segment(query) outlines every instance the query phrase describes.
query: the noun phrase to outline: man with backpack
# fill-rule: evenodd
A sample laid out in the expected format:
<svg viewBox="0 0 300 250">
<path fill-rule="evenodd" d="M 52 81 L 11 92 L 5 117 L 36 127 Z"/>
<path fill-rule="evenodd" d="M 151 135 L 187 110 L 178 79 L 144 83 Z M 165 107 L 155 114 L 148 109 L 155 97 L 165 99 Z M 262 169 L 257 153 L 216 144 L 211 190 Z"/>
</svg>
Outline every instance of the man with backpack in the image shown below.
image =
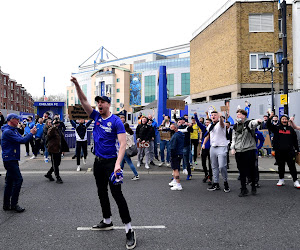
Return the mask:
<svg viewBox="0 0 300 250">
<path fill-rule="evenodd" d="M 236 123 L 233 128 L 231 149 L 231 153 L 236 157 L 237 167 L 240 173 L 241 188 L 241 192 L 239 195 L 239 197 L 247 196 L 248 192 L 249 192 L 246 186 L 246 179 L 248 175 L 251 180 L 255 180 L 256 174 L 255 168 L 256 154 L 256 141 L 255 130 L 261 123 L 261 119 L 255 120 L 248 120 L 246 111 L 242 109 L 238 109 L 236 113 L 237 113 Z M 252 181 L 252 186 L 251 192 L 254 196 L 257 192 L 256 190 L 255 181 Z"/>
</svg>

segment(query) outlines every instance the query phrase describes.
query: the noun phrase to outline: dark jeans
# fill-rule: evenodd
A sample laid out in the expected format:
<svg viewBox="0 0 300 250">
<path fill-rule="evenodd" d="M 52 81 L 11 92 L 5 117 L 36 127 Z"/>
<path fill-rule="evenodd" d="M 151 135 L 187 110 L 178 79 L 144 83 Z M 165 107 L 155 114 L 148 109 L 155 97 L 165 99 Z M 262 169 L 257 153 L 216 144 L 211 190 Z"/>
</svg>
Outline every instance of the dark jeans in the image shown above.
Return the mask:
<svg viewBox="0 0 300 250">
<path fill-rule="evenodd" d="M 191 139 L 191 152 L 192 150 L 193 145 L 194 147 L 194 153 L 193 158 L 195 163 L 197 160 L 197 155 L 198 157 L 197 152 L 197 150 L 199 142 L 199 140 L 197 139 Z"/>
<path fill-rule="evenodd" d="M 77 163 L 78 167 L 80 165 L 81 149 L 82 149 L 84 157 L 85 160 L 87 157 L 87 141 L 76 141 L 76 151 Z"/>
<path fill-rule="evenodd" d="M 167 149 L 167 153 L 166 160 L 168 162 L 170 162 L 170 141 L 165 140 L 161 140 L 160 144 L 160 148 L 161 162 L 165 162 L 165 156 L 164 152 L 165 148 Z"/>
<path fill-rule="evenodd" d="M 282 179 L 284 178 L 285 172 L 285 164 L 286 162 L 289 168 L 290 172 L 294 182 L 295 181 L 297 180 L 297 172 L 295 164 L 295 153 L 292 151 L 281 151 L 277 150 L 276 152 L 275 150 L 275 158 L 278 165 L 279 178 Z"/>
<path fill-rule="evenodd" d="M 109 179 L 110 176 L 114 170 L 116 158 L 106 159 L 96 157 L 94 163 L 93 169 L 97 187 L 98 191 L 98 197 L 99 197 L 102 210 L 103 218 L 110 218 L 112 214 L 111 215 L 111 210 L 110 203 L 108 195 L 108 190 L 107 186 L 109 185 L 112 195 L 118 207 L 121 219 L 124 224 L 131 222 L 131 219 L 127 203 L 124 197 L 121 189 L 121 185 L 115 185 L 110 182 Z"/>
<path fill-rule="evenodd" d="M 33 153 L 36 157 L 40 149 L 41 145 L 41 139 L 39 138 L 35 138 L 34 146 L 34 150 Z"/>
<path fill-rule="evenodd" d="M 14 206 L 18 204 L 19 195 L 21 188 L 23 180 L 19 167 L 19 164 L 17 160 L 12 160 L 14 161 L 4 161 L 4 167 L 7 171 L 5 181 L 4 198 L 3 205 L 6 206 L 10 206 L 8 205 Z"/>
<path fill-rule="evenodd" d="M 183 169 L 187 169 L 188 173 L 188 175 L 191 175 L 191 171 L 190 164 L 189 160 L 191 151 L 190 145 L 186 145 L 188 146 L 184 146 L 183 151 Z"/>
<path fill-rule="evenodd" d="M 51 161 L 52 165 L 47 174 L 50 175 L 54 172 L 57 179 L 58 178 L 60 177 L 59 172 L 59 166 L 61 162 L 61 153 L 49 153 L 51 156 Z"/>
<path fill-rule="evenodd" d="M 31 138 L 30 141 L 26 142 L 25 145 L 26 149 L 26 153 L 30 154 L 29 153 L 29 143 L 31 146 L 32 152 L 34 152 L 34 140 L 33 142 L 34 138 Z"/>
<path fill-rule="evenodd" d="M 210 176 L 211 179 L 212 177 L 212 171 L 210 159 L 210 149 L 202 149 L 201 157 L 203 170 L 205 174 L 205 176 Z M 207 170 L 207 159 L 208 157 L 209 166 L 209 170 Z"/>
<path fill-rule="evenodd" d="M 242 189 L 246 189 L 246 179 L 247 177 L 252 180 L 255 180 L 256 173 L 255 168 L 256 155 L 256 151 L 254 148 L 253 150 L 249 150 L 244 152 L 236 152 L 235 156 L 237 164 L 237 167 L 240 173 L 240 177 L 241 185 Z M 253 181 L 251 186 L 255 186 L 255 181 Z"/>
</svg>

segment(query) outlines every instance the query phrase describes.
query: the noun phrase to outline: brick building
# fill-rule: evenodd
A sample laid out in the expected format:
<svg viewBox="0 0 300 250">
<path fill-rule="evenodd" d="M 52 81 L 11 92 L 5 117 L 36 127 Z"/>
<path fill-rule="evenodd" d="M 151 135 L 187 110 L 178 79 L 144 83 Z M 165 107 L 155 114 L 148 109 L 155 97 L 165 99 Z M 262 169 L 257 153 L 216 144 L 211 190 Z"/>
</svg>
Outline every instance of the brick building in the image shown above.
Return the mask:
<svg viewBox="0 0 300 250">
<path fill-rule="evenodd" d="M 278 1 L 266 0 L 249 1 L 243 0 L 230 0 L 193 34 L 193 38 L 190 43 L 190 62 L 191 87 L 190 85 L 191 98 L 194 102 L 205 101 L 224 98 L 234 98 L 243 95 L 253 94 L 271 91 L 271 74 L 263 71 L 260 67 L 260 58 L 265 54 L 271 58 L 276 65 L 275 53 L 282 46 L 281 23 L 280 10 L 278 10 Z M 288 58 L 289 62 L 288 69 L 289 74 L 288 77 L 289 89 L 293 88 L 292 81 L 293 64 L 292 31 L 292 6 L 287 4 L 287 32 Z M 283 73 L 276 69 L 274 73 L 274 85 L 275 91 L 283 90 Z"/>
<path fill-rule="evenodd" d="M 34 101 L 32 97 L 27 91 L 21 84 L 18 84 L 16 80 L 10 79 L 9 74 L 2 72 L 1 67 L 0 68 L 0 109 L 5 110 L 24 112 L 33 113 L 34 111 L 34 106 L 33 108 Z"/>
</svg>

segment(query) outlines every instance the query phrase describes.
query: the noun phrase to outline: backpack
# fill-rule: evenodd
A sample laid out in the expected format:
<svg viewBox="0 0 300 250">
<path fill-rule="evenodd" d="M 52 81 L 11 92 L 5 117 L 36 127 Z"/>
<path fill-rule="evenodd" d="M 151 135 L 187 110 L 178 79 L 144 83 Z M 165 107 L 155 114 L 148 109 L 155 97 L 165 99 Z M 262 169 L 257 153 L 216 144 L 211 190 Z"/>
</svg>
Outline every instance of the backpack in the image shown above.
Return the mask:
<svg viewBox="0 0 300 250">
<path fill-rule="evenodd" d="M 255 130 L 251 130 L 249 127 L 249 125 L 250 121 L 254 120 L 252 119 L 253 120 L 248 120 L 244 123 L 243 132 L 246 128 L 247 129 L 249 133 L 253 136 L 254 139 L 256 139 Z M 233 128 L 236 132 L 237 128 L 237 124 L 238 123 L 234 124 Z"/>
</svg>

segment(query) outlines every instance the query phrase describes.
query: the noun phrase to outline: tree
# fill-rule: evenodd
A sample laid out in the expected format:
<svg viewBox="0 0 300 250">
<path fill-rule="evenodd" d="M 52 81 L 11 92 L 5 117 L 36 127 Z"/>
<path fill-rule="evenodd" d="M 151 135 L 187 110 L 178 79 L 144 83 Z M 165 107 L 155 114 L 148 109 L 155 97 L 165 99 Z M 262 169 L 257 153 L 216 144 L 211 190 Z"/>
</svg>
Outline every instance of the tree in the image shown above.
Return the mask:
<svg viewBox="0 0 300 250">
<path fill-rule="evenodd" d="M 65 94 L 61 93 L 56 95 L 51 95 L 47 96 L 47 101 L 52 102 L 64 102 L 66 101 L 66 97 Z M 39 102 L 44 101 L 44 97 L 43 96 L 41 97 L 35 96 L 33 97 L 34 101 Z"/>
</svg>

